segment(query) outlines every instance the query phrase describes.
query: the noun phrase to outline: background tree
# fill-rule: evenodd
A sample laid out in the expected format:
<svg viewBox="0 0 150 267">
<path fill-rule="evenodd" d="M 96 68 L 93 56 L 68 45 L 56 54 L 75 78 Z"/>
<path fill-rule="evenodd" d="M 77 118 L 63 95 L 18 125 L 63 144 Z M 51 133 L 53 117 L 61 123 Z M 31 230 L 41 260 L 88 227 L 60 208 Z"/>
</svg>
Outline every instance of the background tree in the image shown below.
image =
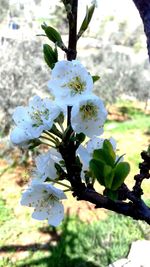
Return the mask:
<svg viewBox="0 0 150 267">
<path fill-rule="evenodd" d="M 1 122 L 0 131 L 4 134 L 8 134 L 12 121 L 11 117 L 13 110 L 16 105 L 16 101 L 19 105 L 26 104 L 29 98 L 35 94 L 39 93 L 43 94 L 47 92 L 47 82 L 49 74 L 48 69 L 46 73 L 46 69 L 45 64 L 42 59 L 41 48 L 41 43 L 38 39 L 35 41 L 26 41 L 20 42 L 13 40 L 9 40 L 5 41 L 5 45 L 2 46 L 0 57 L 0 60 L 3 64 L 0 65 L 0 101 L 0 111 L 2 123 Z"/>
<path fill-rule="evenodd" d="M 58 1 L 60 2 L 56 3 L 54 10 L 51 12 L 50 13 L 51 18 L 50 19 L 50 25 L 54 25 L 52 26 L 60 30 L 62 34 L 66 34 L 68 29 L 68 22 L 66 17 L 64 5 L 63 5 L 62 1 Z"/>
<path fill-rule="evenodd" d="M 147 46 L 149 58 L 150 58 L 150 1 L 148 0 L 133 0 L 133 1 L 137 8 L 140 14 L 141 18 L 143 22 L 144 27 L 144 31 L 147 38 Z"/>
<path fill-rule="evenodd" d="M 7 14 L 7 12 L 9 8 L 9 0 L 0 0 L 0 21 L 1 23 Z"/>
</svg>

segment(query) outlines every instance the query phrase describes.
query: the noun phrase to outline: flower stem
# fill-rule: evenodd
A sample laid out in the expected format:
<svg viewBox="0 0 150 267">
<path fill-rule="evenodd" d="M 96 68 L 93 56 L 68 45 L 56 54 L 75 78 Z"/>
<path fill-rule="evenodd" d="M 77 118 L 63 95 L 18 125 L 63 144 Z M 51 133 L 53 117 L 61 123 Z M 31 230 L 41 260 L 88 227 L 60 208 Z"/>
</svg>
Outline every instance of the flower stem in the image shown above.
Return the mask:
<svg viewBox="0 0 150 267">
<path fill-rule="evenodd" d="M 72 106 L 67 106 L 67 126 L 71 126 L 71 114 Z"/>
<path fill-rule="evenodd" d="M 55 141 L 57 142 L 58 139 L 51 133 L 49 131 L 45 130 L 46 131 L 42 131 Z"/>
<path fill-rule="evenodd" d="M 49 178 L 49 180 L 53 182 L 68 188 L 70 191 L 71 189 L 71 187 L 63 183 L 58 181 L 59 180 L 53 180 Z"/>
<path fill-rule="evenodd" d="M 56 146 L 56 141 L 55 141 L 51 138 L 44 136 L 40 136 L 40 138 L 47 140 L 55 144 Z"/>
<path fill-rule="evenodd" d="M 64 189 L 66 190 L 63 190 L 63 192 L 70 192 L 72 190 L 68 189 Z"/>
<path fill-rule="evenodd" d="M 64 129 L 63 124 L 59 123 L 59 125 L 63 133 L 64 133 L 65 130 Z"/>
<path fill-rule="evenodd" d="M 54 123 L 50 131 L 51 133 L 62 139 L 62 134 L 57 128 L 55 124 Z"/>
<path fill-rule="evenodd" d="M 51 147 L 56 149 L 56 147 L 46 142 L 39 140 L 42 142 L 40 143 Z"/>
</svg>

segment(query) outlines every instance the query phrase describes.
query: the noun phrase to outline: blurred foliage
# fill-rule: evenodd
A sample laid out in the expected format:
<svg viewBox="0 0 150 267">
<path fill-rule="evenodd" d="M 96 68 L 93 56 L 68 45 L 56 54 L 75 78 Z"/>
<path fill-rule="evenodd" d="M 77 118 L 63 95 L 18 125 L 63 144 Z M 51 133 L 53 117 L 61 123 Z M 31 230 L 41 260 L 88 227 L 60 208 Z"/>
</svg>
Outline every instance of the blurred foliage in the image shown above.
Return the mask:
<svg viewBox="0 0 150 267">
<path fill-rule="evenodd" d="M 18 42 L 17 40 L 6 40 L 2 47 L 0 57 L 0 61 L 3 62 L 0 66 L 0 114 L 1 120 L 0 131 L 4 133 L 8 135 L 10 127 L 12 123 L 12 114 L 15 107 L 20 105 L 27 104 L 29 98 L 36 94 L 42 93 L 40 94 L 48 93 L 47 87 L 48 75 L 49 71 L 42 57 L 42 52 L 41 43 L 37 38 L 37 42 L 33 40 L 29 41 Z"/>
<path fill-rule="evenodd" d="M 0 0 L 0 21 L 1 23 L 7 14 L 9 7 L 9 0 Z"/>
<path fill-rule="evenodd" d="M 49 24 L 55 28 L 58 29 L 61 34 L 67 34 L 68 32 L 68 21 L 65 8 L 62 2 L 63 1 L 59 1 L 55 6 L 54 10 L 50 12 L 50 19 Z"/>
<path fill-rule="evenodd" d="M 97 48 L 97 52 L 90 55 L 90 50 L 89 53 L 89 60 L 86 62 L 84 58 L 80 57 L 85 63 L 90 71 L 95 75 L 99 75 L 101 79 L 95 83 L 94 88 L 96 94 L 100 97 L 107 103 L 111 104 L 116 102 L 123 94 L 128 96 L 135 97 L 139 100 L 145 102 L 145 107 L 147 107 L 147 103 L 149 96 L 150 91 L 149 88 L 150 81 L 149 80 L 149 68 L 147 64 L 147 60 L 143 62 L 139 63 L 134 63 L 132 60 L 132 55 L 134 58 L 134 53 L 131 49 L 130 54 L 128 50 L 121 48 L 123 47 L 118 47 L 107 44 L 108 45 L 101 44 L 99 51 Z"/>
<path fill-rule="evenodd" d="M 148 226 L 144 223 L 138 223 L 127 217 L 111 213 L 106 220 L 90 224 L 80 221 L 78 217 L 66 217 L 63 223 L 57 230 L 52 227 L 43 228 L 43 232 L 45 231 L 56 238 L 56 245 L 46 243 L 43 251 L 42 246 L 37 248 L 33 246 L 29 247 L 30 251 L 29 255 L 22 260 L 19 260 L 15 263 L 11 262 L 11 258 L 7 258 L 7 267 L 12 266 L 18 267 L 33 266 L 48 267 L 46 266 L 57 267 L 67 267 L 65 266 L 74 267 L 105 267 L 119 258 L 126 257 L 129 251 L 131 243 L 136 240 L 143 239 L 143 238 L 150 239 Z M 4 267 L 6 263 L 6 259 L 2 259 L 0 266 Z M 12 245 L 12 252 L 15 252 Z M 11 251 L 11 246 L 8 247 Z"/>
<path fill-rule="evenodd" d="M 6 202 L 5 200 L 0 198 L 0 226 L 2 227 L 3 224 L 8 220 L 12 219 L 13 215 L 13 211 L 8 207 L 6 207 Z"/>
</svg>

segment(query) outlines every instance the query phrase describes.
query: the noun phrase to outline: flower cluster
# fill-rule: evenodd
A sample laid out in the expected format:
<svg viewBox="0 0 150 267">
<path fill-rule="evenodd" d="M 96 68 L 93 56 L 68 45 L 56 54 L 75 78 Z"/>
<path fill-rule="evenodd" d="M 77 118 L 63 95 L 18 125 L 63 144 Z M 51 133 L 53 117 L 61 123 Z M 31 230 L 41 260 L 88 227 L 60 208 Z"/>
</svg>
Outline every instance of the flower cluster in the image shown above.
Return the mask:
<svg viewBox="0 0 150 267">
<path fill-rule="evenodd" d="M 49 98 L 42 99 L 38 96 L 34 96 L 29 102 L 29 107 L 17 107 L 14 112 L 13 117 L 15 125 L 10 137 L 13 144 L 21 146 L 32 147 L 37 144 L 46 144 L 50 149 L 46 152 L 38 156 L 35 160 L 35 167 L 32 174 L 32 178 L 28 187 L 23 193 L 21 201 L 21 205 L 35 208 L 32 217 L 39 220 L 43 220 L 47 219 L 49 224 L 56 226 L 60 223 L 64 216 L 64 209 L 61 200 L 66 199 L 65 191 L 72 190 L 72 187 L 61 181 L 67 179 L 70 183 L 68 176 L 68 168 L 66 165 L 64 154 L 60 148 L 66 141 L 68 137 L 68 144 L 72 143 L 75 150 L 75 154 L 82 167 L 80 173 L 83 182 L 86 182 L 86 175 L 93 177 L 92 171 L 89 166 L 93 156 L 94 151 L 98 149 L 100 150 L 104 147 L 105 139 L 99 137 L 103 132 L 103 127 L 107 116 L 107 112 L 101 99 L 94 95 L 93 91 L 93 78 L 78 60 L 67 61 L 63 60 L 56 63 L 51 74 L 51 79 L 48 84 L 49 90 L 54 100 L 47 99 Z M 71 133 L 68 126 L 65 129 L 66 120 L 68 120 L 67 106 L 71 108 L 70 120 Z M 114 139 L 110 137 L 109 141 L 112 151 L 116 152 L 116 143 Z M 88 141 L 85 145 L 81 145 L 87 135 Z M 118 161 L 116 154 L 114 162 Z M 56 185 L 62 187 L 56 189 Z"/>
</svg>

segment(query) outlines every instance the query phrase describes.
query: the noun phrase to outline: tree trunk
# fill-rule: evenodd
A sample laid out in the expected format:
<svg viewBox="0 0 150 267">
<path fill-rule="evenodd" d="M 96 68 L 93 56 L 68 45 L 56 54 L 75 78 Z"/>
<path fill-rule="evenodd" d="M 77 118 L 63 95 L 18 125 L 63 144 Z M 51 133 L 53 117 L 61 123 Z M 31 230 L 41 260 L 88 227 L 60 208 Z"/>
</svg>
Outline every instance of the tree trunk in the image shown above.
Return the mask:
<svg viewBox="0 0 150 267">
<path fill-rule="evenodd" d="M 133 1 L 137 8 L 140 14 L 141 18 L 143 22 L 144 27 L 144 31 L 146 35 L 147 39 L 147 46 L 149 58 L 150 61 L 150 0 L 133 0 Z"/>
</svg>

